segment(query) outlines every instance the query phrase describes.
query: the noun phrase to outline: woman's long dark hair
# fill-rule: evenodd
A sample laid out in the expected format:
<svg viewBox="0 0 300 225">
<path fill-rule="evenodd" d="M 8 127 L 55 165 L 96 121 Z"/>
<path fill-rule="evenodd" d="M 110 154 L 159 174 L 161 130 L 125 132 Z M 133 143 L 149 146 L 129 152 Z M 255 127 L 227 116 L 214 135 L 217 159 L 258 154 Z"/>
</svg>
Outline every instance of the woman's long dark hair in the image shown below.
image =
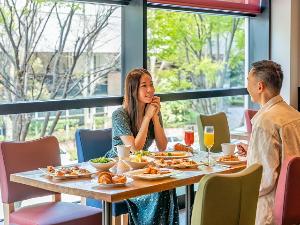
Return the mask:
<svg viewBox="0 0 300 225">
<path fill-rule="evenodd" d="M 150 73 L 145 69 L 141 68 L 136 68 L 138 69 L 134 69 L 127 74 L 125 82 L 125 89 L 123 106 L 124 108 L 127 112 L 129 116 L 130 122 L 131 131 L 132 131 L 134 137 L 136 137 L 139 128 L 138 119 L 140 115 L 139 114 L 138 107 L 139 103 L 138 98 L 138 91 L 140 83 L 140 79 L 144 74 L 148 75 L 152 77 Z"/>
</svg>

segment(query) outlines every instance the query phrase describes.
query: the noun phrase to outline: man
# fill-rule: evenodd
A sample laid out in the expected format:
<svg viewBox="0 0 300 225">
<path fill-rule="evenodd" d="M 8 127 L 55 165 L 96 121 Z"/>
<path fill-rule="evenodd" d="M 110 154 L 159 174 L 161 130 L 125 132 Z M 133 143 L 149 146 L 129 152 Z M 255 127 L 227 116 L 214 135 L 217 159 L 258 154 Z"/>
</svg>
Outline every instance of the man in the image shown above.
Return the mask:
<svg viewBox="0 0 300 225">
<path fill-rule="evenodd" d="M 239 153 L 244 153 L 248 151 L 248 158 L 247 162 L 248 166 L 255 163 L 259 163 L 263 165 L 263 173 L 260 188 L 257 210 L 256 225 L 273 225 L 273 210 L 277 180 L 279 175 L 281 163 L 288 155 L 300 155 L 300 113 L 286 103 L 279 94 L 282 86 L 283 74 L 280 65 L 272 61 L 263 60 L 252 64 L 252 68 L 247 78 L 248 82 L 247 89 L 253 102 L 260 104 L 261 108 L 251 120 L 253 128 L 249 142 L 249 147 L 245 145 L 238 145 Z"/>
</svg>

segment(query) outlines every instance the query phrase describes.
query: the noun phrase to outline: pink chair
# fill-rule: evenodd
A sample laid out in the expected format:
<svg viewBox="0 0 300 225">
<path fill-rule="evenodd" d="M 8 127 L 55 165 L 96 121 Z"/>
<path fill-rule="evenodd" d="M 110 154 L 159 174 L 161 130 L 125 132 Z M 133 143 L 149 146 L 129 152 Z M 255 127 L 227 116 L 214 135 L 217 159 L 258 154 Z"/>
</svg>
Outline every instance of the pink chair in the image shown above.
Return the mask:
<svg viewBox="0 0 300 225">
<path fill-rule="evenodd" d="M 253 117 L 257 112 L 257 110 L 246 109 L 245 112 L 245 116 L 246 126 L 248 134 L 251 134 L 252 130 L 252 125 L 251 120 Z"/>
<path fill-rule="evenodd" d="M 10 174 L 20 172 L 31 170 L 34 170 L 40 167 L 44 167 L 51 165 L 57 166 L 61 164 L 60 159 L 58 140 L 52 136 L 47 137 L 32 141 L 22 142 L 4 142 L 0 143 L 0 176 L 2 200 L 4 209 L 5 224 L 34 225 L 44 225 L 48 224 L 63 225 L 101 225 L 102 214 L 101 210 L 96 208 L 80 205 L 73 203 L 59 202 L 60 198 L 60 194 L 56 194 L 52 192 L 36 188 L 21 184 L 10 182 Z M 41 203 L 21 208 L 15 211 L 14 208 L 14 202 L 26 200 L 31 198 L 44 196 L 47 195 L 54 195 L 56 202 Z"/>
<path fill-rule="evenodd" d="M 277 225 L 287 225 L 300 224 L 300 157 L 288 157 L 283 163 L 280 174 L 277 187 L 275 200 L 274 215 L 275 221 Z"/>
</svg>

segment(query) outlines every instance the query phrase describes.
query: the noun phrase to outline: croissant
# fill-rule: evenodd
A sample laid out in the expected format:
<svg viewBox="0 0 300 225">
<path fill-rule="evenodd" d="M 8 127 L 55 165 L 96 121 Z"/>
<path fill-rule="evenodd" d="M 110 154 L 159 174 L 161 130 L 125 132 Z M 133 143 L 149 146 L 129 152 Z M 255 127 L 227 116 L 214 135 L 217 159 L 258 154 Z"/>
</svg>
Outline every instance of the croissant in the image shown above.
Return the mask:
<svg viewBox="0 0 300 225">
<path fill-rule="evenodd" d="M 112 174 L 108 172 L 101 172 L 98 177 L 98 183 L 105 184 L 109 184 L 113 183 L 112 176 Z"/>
</svg>

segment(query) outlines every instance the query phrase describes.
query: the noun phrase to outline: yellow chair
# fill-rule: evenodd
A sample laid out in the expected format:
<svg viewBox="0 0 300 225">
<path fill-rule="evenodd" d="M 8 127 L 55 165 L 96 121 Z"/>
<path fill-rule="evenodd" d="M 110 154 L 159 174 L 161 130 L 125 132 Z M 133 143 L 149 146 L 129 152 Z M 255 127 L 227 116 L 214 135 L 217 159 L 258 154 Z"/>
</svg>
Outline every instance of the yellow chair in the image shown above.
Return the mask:
<svg viewBox="0 0 300 225">
<path fill-rule="evenodd" d="M 191 223 L 193 225 L 255 225 L 256 209 L 262 173 L 262 166 L 258 164 L 254 164 L 240 172 L 233 174 L 213 174 L 204 176 L 200 181 L 198 190 L 196 194 L 193 209 Z"/>
<path fill-rule="evenodd" d="M 198 133 L 199 137 L 200 147 L 201 151 L 207 149 L 205 148 L 203 139 L 204 133 L 204 127 L 207 126 L 214 126 L 214 134 L 215 132 L 214 139 L 214 144 L 211 149 L 211 152 L 220 152 L 221 150 L 221 144 L 230 142 L 230 133 L 226 114 L 222 112 L 216 114 L 210 115 L 204 115 L 200 114 L 197 121 L 198 127 Z"/>
</svg>

